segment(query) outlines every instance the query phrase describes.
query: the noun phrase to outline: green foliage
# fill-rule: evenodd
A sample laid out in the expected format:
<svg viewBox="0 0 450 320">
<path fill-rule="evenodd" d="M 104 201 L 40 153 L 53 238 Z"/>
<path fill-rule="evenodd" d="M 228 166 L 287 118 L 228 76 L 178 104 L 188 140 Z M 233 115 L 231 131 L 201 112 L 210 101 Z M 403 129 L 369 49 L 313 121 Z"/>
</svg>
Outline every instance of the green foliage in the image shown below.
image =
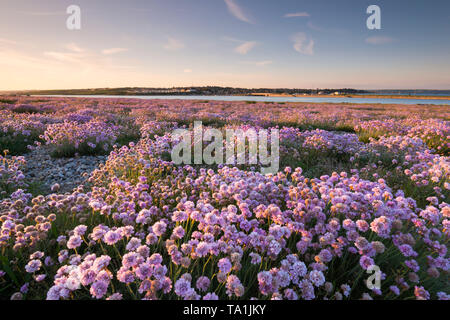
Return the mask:
<svg viewBox="0 0 450 320">
<path fill-rule="evenodd" d="M 11 132 L 4 133 L 0 132 L 0 151 L 9 150 L 8 154 L 13 155 L 22 155 L 27 153 L 31 150 L 27 147 L 30 145 L 33 145 L 35 141 L 43 141 L 39 137 L 38 132 L 35 132 L 30 135 L 14 134 Z"/>
<path fill-rule="evenodd" d="M 51 152 L 51 156 L 55 158 L 68 158 L 76 156 L 76 155 L 81 156 L 88 156 L 105 155 L 110 152 L 110 147 L 105 149 L 104 144 L 98 143 L 96 144 L 95 138 L 91 138 L 86 140 L 82 143 L 77 148 L 71 143 L 63 143 L 54 148 Z M 87 144 L 92 143 L 96 145 L 95 148 L 93 148 Z"/>
</svg>

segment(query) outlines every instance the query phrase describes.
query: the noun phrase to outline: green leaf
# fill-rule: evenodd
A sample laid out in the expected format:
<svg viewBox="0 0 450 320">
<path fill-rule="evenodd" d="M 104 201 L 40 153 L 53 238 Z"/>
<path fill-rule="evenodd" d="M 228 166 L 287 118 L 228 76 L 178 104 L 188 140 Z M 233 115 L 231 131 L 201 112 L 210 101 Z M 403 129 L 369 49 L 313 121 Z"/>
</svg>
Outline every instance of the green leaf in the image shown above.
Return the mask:
<svg viewBox="0 0 450 320">
<path fill-rule="evenodd" d="M 4 270 L 7 274 L 14 282 L 18 287 L 19 285 L 19 283 L 14 273 L 11 269 L 7 257 L 3 256 L 1 256 L 0 259 L 2 263 L 3 268 Z"/>
</svg>

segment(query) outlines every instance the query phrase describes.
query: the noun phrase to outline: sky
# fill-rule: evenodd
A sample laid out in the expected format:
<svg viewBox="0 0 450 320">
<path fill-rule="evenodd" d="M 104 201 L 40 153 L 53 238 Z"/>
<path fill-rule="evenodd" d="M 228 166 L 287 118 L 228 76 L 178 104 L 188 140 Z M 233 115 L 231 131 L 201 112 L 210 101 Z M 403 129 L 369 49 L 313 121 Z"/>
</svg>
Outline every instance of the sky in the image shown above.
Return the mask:
<svg viewBox="0 0 450 320">
<path fill-rule="evenodd" d="M 159 87 L 212 85 L 254 88 L 327 88 L 389 89 L 450 89 L 450 0 L 444 0 L 275 0 L 31 0 L 0 0 L 0 90 L 52 89 L 123 87 Z M 381 30 L 368 30 L 366 22 L 370 15 L 366 11 L 370 5 L 378 5 L 381 10 Z M 80 9 L 81 30 L 67 29 L 67 7 L 77 5 Z"/>
</svg>

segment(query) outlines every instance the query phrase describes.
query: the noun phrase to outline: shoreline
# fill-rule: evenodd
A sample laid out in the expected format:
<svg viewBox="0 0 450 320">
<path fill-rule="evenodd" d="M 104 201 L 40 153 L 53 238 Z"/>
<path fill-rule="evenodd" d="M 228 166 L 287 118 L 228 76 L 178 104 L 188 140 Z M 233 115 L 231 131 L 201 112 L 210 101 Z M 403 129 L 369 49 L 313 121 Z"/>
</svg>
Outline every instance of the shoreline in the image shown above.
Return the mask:
<svg viewBox="0 0 450 320">
<path fill-rule="evenodd" d="M 450 96 L 423 96 L 401 95 L 373 95 L 363 94 L 359 95 L 351 94 L 333 95 L 335 94 L 328 95 L 322 94 L 323 95 L 317 94 L 312 94 L 314 95 L 306 94 L 295 95 L 285 94 L 281 94 L 260 93 L 256 94 L 252 94 L 247 96 L 275 97 L 282 97 L 289 98 L 287 97 L 298 98 L 362 98 L 385 99 L 409 99 L 432 100 L 450 100 Z"/>
<path fill-rule="evenodd" d="M 241 101 L 251 103 L 262 102 L 267 103 L 271 102 L 276 103 L 307 103 L 322 104 L 326 103 L 333 104 L 366 104 L 373 105 L 377 104 L 384 105 L 390 104 L 395 105 L 450 105 L 450 97 L 446 97 L 439 99 L 435 99 L 432 97 L 425 97 L 425 99 L 417 99 L 413 97 L 392 99 L 380 97 L 363 97 L 355 95 L 351 97 L 345 96 L 313 95 L 306 96 L 278 95 L 269 95 L 265 96 L 259 95 L 229 95 L 225 96 L 215 95 L 203 95 L 199 96 L 187 95 L 180 96 L 176 95 L 166 95 L 162 96 L 150 95 L 141 96 L 137 95 L 127 95 L 125 96 L 115 95 L 32 95 L 30 96 L 39 97 L 56 98 L 61 97 L 88 98 L 123 99 L 133 99 L 148 100 L 163 99 L 170 100 L 177 99 L 181 100 L 202 101 Z"/>
<path fill-rule="evenodd" d="M 191 96 L 196 97 L 201 96 L 206 98 L 219 96 L 228 97 L 263 97 L 286 98 L 354 98 L 377 99 L 406 99 L 429 100 L 450 100 L 450 96 L 424 96 L 402 95 L 371 95 L 363 94 L 359 95 L 351 94 L 334 95 L 318 94 L 302 94 L 296 95 L 286 94 L 256 93 L 258 94 L 240 95 L 242 94 L 228 95 L 196 95 L 164 94 L 155 94 L 127 95 L 129 94 L 122 95 L 108 94 L 108 96 L 131 97 L 129 98 L 138 97 L 150 97 L 154 96 L 156 97 L 165 96 L 169 97 L 178 96 L 189 97 Z M 106 95 L 92 94 L 41 94 L 37 93 L 37 94 L 26 95 L 22 94 L 13 95 L 7 94 L 0 94 L 0 97 L 42 96 L 45 97 L 61 97 L 65 96 L 69 97 L 78 96 L 83 97 L 90 96 L 95 97 L 104 96 Z"/>
<path fill-rule="evenodd" d="M 273 103 L 326 104 L 371 105 L 423 105 L 450 106 L 450 97 L 433 97 L 429 96 L 421 97 L 417 97 L 407 96 L 407 99 L 402 96 L 388 96 L 383 95 L 369 96 L 365 95 L 361 96 L 357 95 L 348 96 L 340 95 L 296 95 L 266 94 L 264 97 L 262 94 L 256 95 L 230 95 L 226 96 L 210 95 L 193 96 L 191 95 L 178 96 L 170 95 L 159 96 L 149 95 L 142 96 L 136 95 L 92 95 L 27 95 L 5 96 L 0 96 L 0 104 L 3 97 L 6 104 L 8 99 L 29 98 L 33 97 L 37 99 L 44 98 L 62 98 L 99 99 L 155 100 L 157 99 L 174 100 L 174 99 L 194 101 L 240 101 L 248 103 Z"/>
</svg>

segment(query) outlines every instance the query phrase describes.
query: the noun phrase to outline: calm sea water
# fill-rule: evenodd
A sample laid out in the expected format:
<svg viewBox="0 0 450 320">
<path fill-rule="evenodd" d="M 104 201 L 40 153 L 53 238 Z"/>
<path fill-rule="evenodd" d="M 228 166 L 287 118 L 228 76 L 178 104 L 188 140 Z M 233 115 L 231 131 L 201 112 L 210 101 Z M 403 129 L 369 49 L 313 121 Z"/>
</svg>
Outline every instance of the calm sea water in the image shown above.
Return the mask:
<svg viewBox="0 0 450 320">
<path fill-rule="evenodd" d="M 396 96 L 401 95 L 408 96 L 408 95 L 413 97 L 418 96 L 429 96 L 442 97 L 446 97 L 450 99 L 450 91 L 443 91 L 438 93 L 434 92 L 424 92 L 426 93 L 420 92 L 380 92 L 360 93 L 356 93 L 356 95 L 389 95 Z"/>
<path fill-rule="evenodd" d="M 407 99 L 370 98 L 351 98 L 343 97 L 335 98 L 303 97 L 275 97 L 253 96 L 132 96 L 98 95 L 50 95 L 47 97 L 72 97 L 95 98 L 116 98 L 131 99 L 133 98 L 149 100 L 155 99 L 166 100 L 173 100 L 177 99 L 182 100 L 195 100 L 234 101 L 245 101 L 268 102 L 300 102 L 323 103 L 346 103 L 369 104 L 422 104 L 427 105 L 431 104 L 436 105 L 450 105 L 450 96 L 448 100 L 429 99 L 431 100 L 409 98 Z"/>
</svg>

